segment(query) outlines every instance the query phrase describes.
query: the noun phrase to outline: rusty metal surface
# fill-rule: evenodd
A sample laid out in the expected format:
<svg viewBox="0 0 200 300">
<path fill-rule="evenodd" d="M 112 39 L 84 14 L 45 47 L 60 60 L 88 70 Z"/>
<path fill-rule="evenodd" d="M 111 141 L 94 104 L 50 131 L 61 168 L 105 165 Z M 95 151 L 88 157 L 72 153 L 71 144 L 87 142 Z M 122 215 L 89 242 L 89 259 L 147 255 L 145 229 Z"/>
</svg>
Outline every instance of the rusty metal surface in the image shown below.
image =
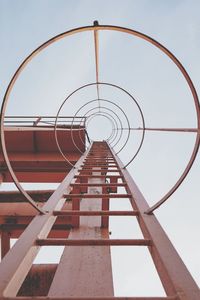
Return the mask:
<svg viewBox="0 0 200 300">
<path fill-rule="evenodd" d="M 60 245 L 71 245 L 70 247 L 66 247 L 61 258 L 60 262 L 48 295 L 50 298 L 54 297 L 58 298 L 66 295 L 69 297 L 80 297 L 85 296 L 94 298 L 98 296 L 114 296 L 111 263 L 111 257 L 109 244 L 108 242 L 106 247 L 101 241 L 106 241 L 110 242 L 108 228 L 101 228 L 101 216 L 95 214 L 91 217 L 85 215 L 80 217 L 79 227 L 72 230 L 68 239 L 60 240 Z M 80 202 L 80 216 L 82 211 L 101 211 L 101 202 L 103 201 L 98 194 L 103 192 L 101 185 L 104 185 L 105 181 L 103 178 L 90 178 L 88 175 L 88 183 L 87 192 L 84 199 Z M 92 198 L 93 202 L 86 198 L 89 192 L 91 196 L 97 195 L 100 199 Z M 38 243 L 44 243 L 46 245 L 51 240 L 39 240 Z M 58 239 L 51 239 L 52 244 L 59 242 Z M 102 247 L 96 247 L 92 246 L 97 242 Z M 100 168 L 92 174 L 99 175 Z M 94 146 L 90 149 L 92 150 Z"/>
<path fill-rule="evenodd" d="M 99 216 L 103 215 L 118 216 L 134 216 L 138 215 L 138 211 L 113 211 L 107 210 L 97 211 L 91 210 L 93 211 L 85 211 L 81 210 L 75 211 L 76 210 L 71 211 L 67 211 L 61 210 L 63 211 L 54 211 L 54 213 L 53 214 L 57 216 L 62 215 L 67 215 L 71 216 L 72 215 L 89 216 L 99 215 Z"/>
<path fill-rule="evenodd" d="M 24 282 L 19 291 L 17 296 L 30 296 L 34 297 L 39 296 L 45 296 L 47 295 L 52 281 L 57 268 L 57 264 L 35 264 L 37 265 L 33 265 Z"/>
<path fill-rule="evenodd" d="M 22 202 L 26 202 L 26 201 L 21 193 L 17 191 L 1 191 L 0 194 L 0 206 L 2 202 L 3 203 L 13 203 Z M 53 194 L 54 190 L 30 190 L 29 192 L 33 198 L 36 202 L 44 202 Z M 3 209 L 3 207 L 0 208 Z"/>
<path fill-rule="evenodd" d="M 53 239 L 47 238 L 49 239 L 41 239 L 37 240 L 37 245 L 44 246 L 151 246 L 151 241 L 147 239 L 107 239 L 103 238 L 99 239 L 94 238 L 92 239 L 70 239 L 72 238 L 64 239 Z"/>
</svg>

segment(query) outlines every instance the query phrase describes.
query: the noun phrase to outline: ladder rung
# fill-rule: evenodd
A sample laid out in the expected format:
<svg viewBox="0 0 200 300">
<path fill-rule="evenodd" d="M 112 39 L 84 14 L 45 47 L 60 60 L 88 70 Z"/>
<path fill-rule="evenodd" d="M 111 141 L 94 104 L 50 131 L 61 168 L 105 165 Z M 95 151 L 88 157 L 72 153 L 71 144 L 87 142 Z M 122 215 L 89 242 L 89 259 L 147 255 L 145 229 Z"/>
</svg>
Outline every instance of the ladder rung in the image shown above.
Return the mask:
<svg viewBox="0 0 200 300">
<path fill-rule="evenodd" d="M 113 159 L 113 155 L 110 154 L 112 153 L 99 153 L 101 154 L 95 153 L 96 154 L 89 153 L 87 157 L 85 158 L 87 159 L 91 159 L 89 158 L 94 159 Z"/>
<path fill-rule="evenodd" d="M 89 160 L 82 163 L 84 164 L 81 165 L 107 165 L 105 166 L 110 165 L 116 165 L 115 161 L 101 161 L 103 160 L 99 161 L 100 160 L 90 161 Z"/>
<path fill-rule="evenodd" d="M 46 239 L 38 239 L 37 241 L 37 245 L 44 246 L 151 246 L 151 240 L 147 239 L 61 239 L 48 238 Z"/>
<path fill-rule="evenodd" d="M 96 149 L 98 148 L 94 149 L 96 148 L 91 148 L 90 152 L 89 153 L 89 154 L 93 153 L 92 154 L 96 153 L 95 154 L 97 153 L 98 154 L 106 153 L 107 154 L 111 154 L 111 153 L 110 149 L 104 147 L 103 149 L 98 149 L 100 148 Z"/>
<path fill-rule="evenodd" d="M 106 168 L 102 169 L 88 168 L 83 168 L 78 170 L 79 172 L 83 171 L 98 172 L 121 172 L 119 168 L 117 169 L 108 169 Z"/>
<path fill-rule="evenodd" d="M 80 186 L 81 187 L 108 187 L 106 188 L 115 187 L 123 187 L 127 185 L 126 183 L 71 183 L 70 186 L 76 187 Z"/>
<path fill-rule="evenodd" d="M 177 296 L 156 297 L 131 297 L 127 296 L 123 297 L 107 297 L 101 296 L 103 297 L 98 296 L 86 297 L 72 297 L 74 296 L 55 297 L 57 298 L 53 297 L 38 296 L 34 298 L 38 300 L 61 300 L 179 300 L 179 297 Z M 31 296 L 24 296 L 20 297 L 21 296 L 17 297 L 17 300 L 32 300 L 35 299 Z M 16 297 L 7 297 L 4 299 L 9 300 L 16 300 Z"/>
<path fill-rule="evenodd" d="M 108 162 L 104 161 L 106 162 L 98 161 L 92 162 L 88 161 L 86 162 L 84 162 L 83 165 L 86 166 L 86 165 L 93 166 L 116 166 L 118 165 L 114 162 Z"/>
<path fill-rule="evenodd" d="M 99 153 L 101 154 L 95 153 L 89 153 L 87 158 L 95 158 L 102 159 L 113 158 L 113 155 L 112 157 L 111 153 L 106 152 L 104 153 Z"/>
<path fill-rule="evenodd" d="M 64 197 L 69 198 L 132 198 L 132 195 L 130 194 L 64 194 Z"/>
<path fill-rule="evenodd" d="M 63 210 L 61 211 L 55 211 L 52 213 L 56 216 L 75 216 L 73 215 L 82 216 L 105 216 L 103 215 L 112 216 L 135 216 L 139 215 L 139 212 L 137 211 L 109 211 L 103 210 L 105 211 L 89 211 L 71 210 L 72 211 L 67 210 Z"/>
<path fill-rule="evenodd" d="M 84 171 L 99 172 L 119 172 L 120 170 L 119 168 L 111 169 L 104 167 L 82 167 L 82 169 L 80 170 Z"/>
<path fill-rule="evenodd" d="M 75 175 L 74 178 L 89 178 L 87 177 L 92 178 L 110 178 L 119 179 L 124 177 L 120 175 L 88 175 L 90 176 L 86 175 Z"/>
<path fill-rule="evenodd" d="M 113 160 L 101 159 L 92 159 L 94 160 L 90 159 L 86 159 L 88 160 L 83 161 L 83 163 L 88 164 L 96 163 L 95 164 L 97 163 L 104 164 L 115 164 L 117 163 Z"/>
<path fill-rule="evenodd" d="M 105 165 L 97 164 L 85 164 L 80 166 L 83 168 L 107 168 L 105 169 L 110 168 L 118 168 L 118 166 L 116 165 L 112 165 L 106 164 L 108 165 L 103 164 Z"/>
<path fill-rule="evenodd" d="M 84 163 L 80 166 L 84 166 L 87 167 L 85 166 L 94 167 L 115 167 L 118 165 L 112 162 L 110 162 L 112 163 L 108 162 L 103 163 L 95 162 L 90 163 L 86 162 Z"/>
<path fill-rule="evenodd" d="M 116 160 L 112 157 L 99 157 L 93 156 L 89 156 L 85 158 L 84 161 L 103 161 L 101 160 L 110 161 L 114 161 Z"/>
<path fill-rule="evenodd" d="M 114 158 L 110 157 L 109 158 L 107 157 L 100 157 L 102 158 L 94 157 L 90 157 L 92 156 L 85 158 L 84 162 L 85 161 L 86 163 L 86 161 L 90 162 L 97 161 L 108 161 L 115 162 Z"/>
</svg>

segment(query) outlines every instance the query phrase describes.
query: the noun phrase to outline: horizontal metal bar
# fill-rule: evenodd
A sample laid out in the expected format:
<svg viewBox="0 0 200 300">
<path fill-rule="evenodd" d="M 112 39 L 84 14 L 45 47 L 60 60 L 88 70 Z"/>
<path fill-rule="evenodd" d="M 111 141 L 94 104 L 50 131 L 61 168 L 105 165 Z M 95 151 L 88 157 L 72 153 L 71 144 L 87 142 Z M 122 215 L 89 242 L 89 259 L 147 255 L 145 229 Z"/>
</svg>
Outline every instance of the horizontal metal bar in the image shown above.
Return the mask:
<svg viewBox="0 0 200 300">
<path fill-rule="evenodd" d="M 55 125 L 53 120 L 50 120 L 44 121 L 40 119 L 39 121 L 37 120 L 12 120 L 14 121 L 8 120 L 4 122 L 5 125 L 8 124 L 31 124 L 35 126 L 37 126 L 38 123 L 47 124 Z M 58 122 L 57 120 L 57 124 L 67 125 L 71 125 L 72 124 L 72 120 L 59 120 Z M 76 119 L 73 123 L 73 125 L 78 125 L 84 122 L 77 120 Z M 24 125 L 26 126 L 28 125 Z"/>
<path fill-rule="evenodd" d="M 148 239 L 56 239 L 48 238 L 46 239 L 39 239 L 36 241 L 37 245 L 42 246 L 91 246 L 140 246 L 151 246 L 151 241 Z"/>
<path fill-rule="evenodd" d="M 90 164 L 86 163 L 81 166 L 83 167 L 87 167 L 91 168 L 104 167 L 108 168 L 108 167 L 112 168 L 110 167 L 115 168 L 118 166 L 115 164 L 111 164 L 107 163 L 103 164 L 105 163 L 96 163 Z"/>
<path fill-rule="evenodd" d="M 114 165 L 115 167 L 116 165 L 115 161 L 111 160 L 113 161 L 108 161 L 104 159 L 97 159 L 99 160 L 94 160 L 91 162 L 92 161 L 83 162 L 84 166 L 89 165 L 95 165 L 93 166 L 99 165 L 97 166 L 101 165 L 108 166 L 108 165 L 110 166 Z"/>
<path fill-rule="evenodd" d="M 106 215 L 111 216 L 136 216 L 138 215 L 138 211 L 109 211 L 111 210 L 105 211 L 107 210 L 101 211 L 87 211 L 73 210 L 69 211 L 67 210 L 64 210 L 60 211 L 54 211 L 53 214 L 55 216 L 71 216 L 75 215 L 82 216 L 102 216 Z"/>
<path fill-rule="evenodd" d="M 50 126 L 39 126 L 41 125 L 35 126 L 16 126 L 12 125 L 14 126 L 5 126 L 5 131 L 38 131 L 54 131 L 54 125 Z M 65 127 L 57 126 L 57 130 L 60 131 L 84 131 L 86 127 L 82 126 L 75 125 L 72 129 L 71 126 Z M 76 127 L 78 126 L 78 128 Z"/>
<path fill-rule="evenodd" d="M 113 157 L 106 157 L 108 156 L 103 157 L 89 156 L 83 161 L 96 161 L 101 160 L 99 161 L 103 160 L 108 161 L 113 161 L 114 162 L 115 161 Z"/>
<path fill-rule="evenodd" d="M 112 178 L 119 179 L 124 177 L 120 175 L 88 175 L 90 176 L 86 175 L 76 175 L 75 178 Z"/>
<path fill-rule="evenodd" d="M 84 168 L 84 166 L 81 170 L 80 168 L 79 171 L 85 171 L 100 172 L 104 172 L 102 171 L 111 172 L 119 172 L 122 170 L 118 168 L 114 169 L 109 169 L 104 167 L 100 169 L 100 167 L 98 168 Z"/>
<path fill-rule="evenodd" d="M 23 202 L 27 202 L 26 198 L 18 191 L 1 191 L 0 194 L 0 203 L 12 203 Z M 49 197 L 53 194 L 54 190 L 32 190 L 28 191 L 29 195 L 37 202 L 46 202 Z"/>
<path fill-rule="evenodd" d="M 115 157 L 109 152 L 111 151 L 98 151 L 94 152 L 90 152 L 89 156 L 87 157 L 101 157 L 99 158 L 106 157 Z"/>
<path fill-rule="evenodd" d="M 91 155 L 87 157 L 87 159 L 86 157 L 84 161 L 89 161 L 104 160 L 111 161 L 115 161 L 113 156 L 104 155 L 102 156 Z"/>
<path fill-rule="evenodd" d="M 104 162 L 106 163 L 101 163 L 95 162 L 97 163 L 85 163 L 81 166 L 87 167 L 85 166 L 90 167 L 97 167 L 95 168 L 102 167 L 117 167 L 117 165 L 113 163 L 112 164 L 108 162 L 109 163 Z"/>
<path fill-rule="evenodd" d="M 85 165 L 90 164 L 94 164 L 92 165 L 96 164 L 100 164 L 109 165 L 113 164 L 116 165 L 115 161 L 114 160 L 100 159 L 95 159 L 95 160 L 93 159 L 92 161 L 90 160 L 85 161 L 84 164 Z"/>
<path fill-rule="evenodd" d="M 145 128 L 145 131 L 159 131 L 174 132 L 192 132 L 190 133 L 194 132 L 192 133 L 199 132 L 200 130 L 197 128 L 147 128 L 149 127 Z M 130 128 L 133 130 L 143 130 L 143 128 Z"/>
<path fill-rule="evenodd" d="M 58 117 L 54 116 L 37 116 L 39 115 L 35 116 L 26 116 L 20 115 L 22 116 L 5 116 L 5 119 L 17 119 L 21 118 L 21 119 L 25 118 L 23 119 L 31 118 L 36 119 L 41 118 L 46 119 L 51 118 L 55 119 Z M 59 119 L 70 119 L 70 118 L 72 119 L 77 118 L 79 119 L 86 118 L 85 116 L 58 116 Z"/>
<path fill-rule="evenodd" d="M 121 174 L 121 170 L 112 170 L 100 169 L 98 170 L 94 170 L 94 172 L 98 172 L 107 177 L 110 176 L 114 176 L 110 174 L 106 174 L 109 173 L 118 173 L 113 175 L 119 176 L 117 175 L 120 174 Z M 93 174 L 93 170 L 81 170 L 83 169 L 79 170 L 80 174 L 78 175 L 88 175 L 88 177 L 92 176 Z"/>
<path fill-rule="evenodd" d="M 123 187 L 127 185 L 126 183 L 71 183 L 70 186 L 75 187 L 109 187 L 107 188 L 112 187 Z"/>
<path fill-rule="evenodd" d="M 132 198 L 132 195 L 130 194 L 64 194 L 63 196 L 69 199 L 72 198 L 99 198 L 103 199 L 101 198 Z"/>
<path fill-rule="evenodd" d="M 129 296 L 121 297 L 93 297 L 95 296 L 89 297 L 60 297 L 38 296 L 33 298 L 32 296 L 24 296 L 22 297 L 5 297 L 4 300 L 34 300 L 32 299 L 39 300 L 80 300 L 179 300 L 179 297 L 177 296 L 155 297 L 127 297 Z"/>
</svg>

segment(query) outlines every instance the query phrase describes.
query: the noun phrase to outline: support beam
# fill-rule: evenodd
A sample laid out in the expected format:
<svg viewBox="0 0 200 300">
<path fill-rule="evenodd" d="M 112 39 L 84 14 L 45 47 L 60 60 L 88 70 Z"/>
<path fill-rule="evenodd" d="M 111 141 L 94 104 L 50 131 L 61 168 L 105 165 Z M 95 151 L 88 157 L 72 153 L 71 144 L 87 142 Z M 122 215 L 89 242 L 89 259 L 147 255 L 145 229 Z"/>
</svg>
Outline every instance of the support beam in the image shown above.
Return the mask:
<svg viewBox="0 0 200 300">
<path fill-rule="evenodd" d="M 4 256 L 9 252 L 10 248 L 10 233 L 8 231 L 4 230 L 2 230 L 1 233 L 1 258 L 2 260 Z"/>
<path fill-rule="evenodd" d="M 93 199 L 99 198 L 100 199 L 105 199 L 103 198 L 107 199 L 108 197 L 111 198 L 132 198 L 132 195 L 130 194 L 93 194 L 95 195 L 91 194 L 65 194 L 64 196 L 68 199 L 78 198 L 80 199 L 84 198 Z"/>
<path fill-rule="evenodd" d="M 0 185 L 3 183 L 4 179 L 4 177 L 2 173 L 0 173 Z"/>
<path fill-rule="evenodd" d="M 17 191 L 1 191 L 0 194 L 0 205 L 3 203 L 14 203 L 23 202 L 27 202 L 27 201 L 21 193 Z M 54 190 L 37 190 L 31 191 L 32 190 L 28 191 L 29 195 L 37 202 L 46 202 L 49 197 L 53 194 Z M 4 208 L 2 207 L 1 207 L 2 209 Z M 12 209 L 11 206 L 10 209 Z"/>
<path fill-rule="evenodd" d="M 72 183 L 71 186 L 74 187 L 79 186 L 84 187 L 88 187 L 88 186 L 92 187 L 93 186 L 97 186 L 95 187 L 100 186 L 106 188 L 124 187 L 128 184 L 124 183 L 102 183 L 104 184 L 100 183 L 96 184 L 94 183 Z"/>
<path fill-rule="evenodd" d="M 94 30 L 94 38 L 95 54 L 95 59 L 96 75 L 96 80 L 97 86 L 96 84 L 97 92 L 97 97 L 99 104 L 99 110 L 100 108 L 100 103 L 99 98 L 100 100 L 99 87 L 98 83 L 99 81 L 99 43 L 98 34 L 98 30 Z M 98 26 L 98 21 L 94 21 L 94 26 Z"/>
<path fill-rule="evenodd" d="M 53 297 L 58 298 L 66 295 L 70 298 L 71 297 L 80 299 L 84 296 L 93 299 L 97 297 L 112 296 L 114 295 L 111 261 L 111 256 L 109 244 L 107 246 L 103 245 L 100 247 L 94 247 L 94 239 L 98 240 L 98 244 L 107 239 L 110 243 L 108 228 L 101 228 L 101 218 L 98 214 L 91 217 L 85 215 L 80 217 L 80 227 L 73 229 L 69 235 L 69 238 L 61 241 L 61 243 L 73 243 L 70 247 L 66 246 L 62 256 L 56 273 L 48 295 L 50 298 Z M 87 191 L 80 203 L 80 216 L 82 211 L 101 211 L 103 198 L 101 200 L 102 187 L 98 185 L 105 183 L 105 178 L 91 178 L 88 175 L 88 183 L 92 185 L 87 187 Z M 94 172 L 92 170 L 92 175 L 99 175 L 99 169 Z M 79 243 L 79 247 L 75 247 L 77 243 Z M 88 199 L 87 195 L 90 195 L 90 199 Z M 96 198 L 97 195 L 99 199 Z M 88 239 L 90 240 L 88 244 Z"/>
<path fill-rule="evenodd" d="M 65 211 L 61 210 L 63 211 L 54 211 L 54 215 L 59 216 L 70 216 L 74 215 L 85 216 L 95 216 L 93 215 L 101 216 L 105 216 L 103 215 L 110 216 L 134 216 L 138 215 L 138 211 L 112 211 L 108 210 L 98 211 L 73 211 Z"/>
</svg>

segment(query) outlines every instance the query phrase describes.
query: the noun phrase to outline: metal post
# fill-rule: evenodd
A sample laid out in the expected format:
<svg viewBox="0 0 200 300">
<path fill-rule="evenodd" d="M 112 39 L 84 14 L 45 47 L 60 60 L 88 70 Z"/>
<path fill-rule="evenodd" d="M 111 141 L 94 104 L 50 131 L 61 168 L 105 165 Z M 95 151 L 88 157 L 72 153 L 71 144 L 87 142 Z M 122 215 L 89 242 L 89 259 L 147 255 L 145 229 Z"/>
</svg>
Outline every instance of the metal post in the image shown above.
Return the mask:
<svg viewBox="0 0 200 300">
<path fill-rule="evenodd" d="M 3 257 L 7 254 L 10 249 L 10 233 L 7 231 L 3 229 L 1 233 L 1 259 L 3 259 Z"/>
<path fill-rule="evenodd" d="M 4 179 L 4 177 L 2 173 L 0 173 L 0 185 L 3 183 Z"/>
</svg>

